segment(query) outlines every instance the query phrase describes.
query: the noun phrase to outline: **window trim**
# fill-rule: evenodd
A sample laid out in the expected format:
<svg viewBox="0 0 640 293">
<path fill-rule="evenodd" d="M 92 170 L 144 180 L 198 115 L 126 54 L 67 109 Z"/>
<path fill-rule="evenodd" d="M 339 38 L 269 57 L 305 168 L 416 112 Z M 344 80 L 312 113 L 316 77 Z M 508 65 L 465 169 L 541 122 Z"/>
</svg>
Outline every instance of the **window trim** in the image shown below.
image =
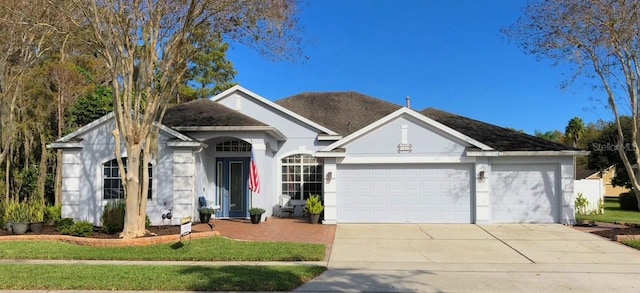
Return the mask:
<svg viewBox="0 0 640 293">
<path fill-rule="evenodd" d="M 320 184 L 320 190 L 319 194 L 323 199 L 324 195 L 324 164 L 317 159 L 311 152 L 298 151 L 294 152 L 287 153 L 282 156 L 278 159 L 278 168 L 277 172 L 278 180 L 278 194 L 285 194 L 285 190 L 283 190 L 283 186 L 285 181 L 283 179 L 283 166 L 292 165 L 287 163 L 283 163 L 283 160 L 290 157 L 298 155 L 303 157 L 308 156 L 316 160 L 316 164 L 305 164 L 303 159 L 298 166 L 300 166 L 300 180 L 302 187 L 304 186 L 304 166 L 316 166 L 322 168 L 319 172 L 317 171 L 313 174 L 320 174 L 321 176 L 319 181 L 311 181 L 308 183 L 313 183 Z M 296 198 L 292 197 L 291 200 L 306 200 L 304 196 L 304 191 L 300 192 L 301 198 Z"/>
<path fill-rule="evenodd" d="M 111 164 L 110 168 L 115 168 L 119 171 L 116 158 L 111 159 L 103 162 L 98 166 L 100 170 L 98 174 L 100 179 L 100 189 L 101 199 L 105 201 L 116 200 L 123 200 L 125 197 L 119 198 L 105 198 L 106 193 L 106 189 L 105 180 L 116 180 L 114 179 L 122 180 L 121 176 L 117 178 L 113 177 L 106 177 L 105 173 L 105 169 L 107 164 Z M 158 180 L 153 180 L 154 176 L 157 176 L 154 163 L 149 161 L 148 166 L 151 175 L 149 178 L 149 186 L 147 198 L 147 201 L 152 202 L 156 195 L 156 189 L 155 185 Z M 127 161 L 128 157 L 122 157 L 123 162 L 126 170 Z M 112 164 L 115 163 L 115 166 Z"/>
</svg>

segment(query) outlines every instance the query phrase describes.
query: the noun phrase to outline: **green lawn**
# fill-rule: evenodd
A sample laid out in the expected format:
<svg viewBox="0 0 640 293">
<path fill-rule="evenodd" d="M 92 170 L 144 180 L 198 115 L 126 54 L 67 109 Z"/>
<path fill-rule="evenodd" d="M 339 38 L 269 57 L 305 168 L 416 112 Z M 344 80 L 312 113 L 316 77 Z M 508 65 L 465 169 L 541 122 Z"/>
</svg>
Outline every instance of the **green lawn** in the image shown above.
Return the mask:
<svg viewBox="0 0 640 293">
<path fill-rule="evenodd" d="M 640 250 L 640 240 L 631 240 L 627 241 L 623 241 L 622 243 L 633 248 Z"/>
<path fill-rule="evenodd" d="M 20 289 L 39 290 L 170 290 L 193 291 L 290 291 L 321 274 L 327 268 L 316 266 L 167 266 L 127 266 L 105 265 L 36 265 L 17 264 L 13 265 L 0 265 L 0 271 L 9 272 L 0 274 L 0 290 Z"/>
<path fill-rule="evenodd" d="M 325 245 L 282 242 L 267 242 L 237 241 L 216 237 L 212 238 L 194 240 L 189 244 L 179 248 L 174 245 L 165 244 L 159 245 L 136 247 L 119 247 L 109 248 L 81 246 L 59 242 L 41 241 L 0 241 L 0 259 L 57 259 L 80 260 L 151 260 L 202 261 L 318 261 L 324 259 Z"/>
<path fill-rule="evenodd" d="M 640 211 L 633 211 L 621 210 L 617 198 L 605 198 L 605 210 L 604 214 L 600 215 L 584 215 L 576 216 L 576 220 L 589 220 L 603 222 L 616 223 L 635 223 L 640 224 Z"/>
</svg>

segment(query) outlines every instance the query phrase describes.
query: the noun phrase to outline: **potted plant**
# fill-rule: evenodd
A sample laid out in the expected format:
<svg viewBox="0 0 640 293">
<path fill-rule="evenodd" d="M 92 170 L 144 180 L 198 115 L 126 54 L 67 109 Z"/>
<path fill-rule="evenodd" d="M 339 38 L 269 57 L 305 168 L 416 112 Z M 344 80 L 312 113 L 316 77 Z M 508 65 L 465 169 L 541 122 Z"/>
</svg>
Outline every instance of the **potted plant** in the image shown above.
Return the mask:
<svg viewBox="0 0 640 293">
<path fill-rule="evenodd" d="M 261 220 L 262 214 L 266 211 L 263 209 L 254 207 L 249 210 L 251 221 L 252 224 L 259 224 Z"/>
<path fill-rule="evenodd" d="M 203 207 L 202 207 L 198 209 L 200 221 L 202 223 L 209 223 L 212 214 L 215 213 L 215 210 L 211 208 Z"/>
<path fill-rule="evenodd" d="M 29 208 L 26 203 L 17 202 L 9 203 L 10 208 L 7 213 L 8 221 L 11 222 L 11 229 L 13 234 L 25 234 L 29 227 L 29 223 L 31 216 Z"/>
<path fill-rule="evenodd" d="M 319 195 L 312 195 L 307 199 L 306 203 L 306 207 L 305 205 L 306 210 L 309 215 L 309 219 L 310 223 L 315 224 L 319 223 L 320 215 L 325 207 L 321 203 Z"/>
<path fill-rule="evenodd" d="M 46 206 L 43 199 L 39 198 L 35 198 L 29 201 L 30 220 L 30 224 L 29 226 L 31 231 L 35 233 L 40 233 L 43 227 L 44 223 L 44 217 Z"/>
</svg>

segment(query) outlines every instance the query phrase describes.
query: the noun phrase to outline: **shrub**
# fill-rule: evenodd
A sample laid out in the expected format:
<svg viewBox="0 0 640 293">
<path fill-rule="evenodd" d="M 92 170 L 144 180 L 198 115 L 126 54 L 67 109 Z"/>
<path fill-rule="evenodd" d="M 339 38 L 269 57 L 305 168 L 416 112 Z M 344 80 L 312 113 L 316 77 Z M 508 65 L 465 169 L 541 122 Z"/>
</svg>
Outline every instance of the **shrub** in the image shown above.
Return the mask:
<svg viewBox="0 0 640 293">
<path fill-rule="evenodd" d="M 4 201 L 0 201 L 0 229 L 4 228 L 6 223 L 5 217 L 6 219 L 5 212 L 5 203 Z"/>
<path fill-rule="evenodd" d="M 202 207 L 198 209 L 199 214 L 213 214 L 215 213 L 215 209 L 211 208 Z M 253 208 L 251 209 L 250 210 L 250 214 L 252 209 L 255 209 Z"/>
<path fill-rule="evenodd" d="M 151 226 L 151 222 L 149 216 L 148 218 L 148 214 L 145 219 L 145 227 L 147 227 L 147 228 Z"/>
<path fill-rule="evenodd" d="M 124 225 L 124 221 L 126 205 L 125 201 L 119 200 L 108 202 L 104 208 L 101 220 L 104 231 L 109 234 L 112 234 L 123 231 Z"/>
<path fill-rule="evenodd" d="M 61 220 L 61 205 L 56 205 L 58 206 L 47 206 L 45 210 L 44 221 L 50 224 L 54 224 Z"/>
<path fill-rule="evenodd" d="M 33 197 L 33 198 L 29 200 L 28 205 L 29 203 L 30 218 L 30 222 L 37 223 L 43 222 L 46 208 L 46 205 L 43 198 L 41 198 Z"/>
<path fill-rule="evenodd" d="M 72 225 L 68 231 L 68 235 L 75 236 L 84 237 L 88 237 L 92 235 L 93 231 L 94 228 L 92 223 L 85 221 L 79 221 Z"/>
<path fill-rule="evenodd" d="M 31 218 L 30 210 L 28 204 L 25 202 L 20 202 L 16 200 L 9 200 L 6 205 L 6 221 L 14 223 L 28 223 Z"/>
<path fill-rule="evenodd" d="M 635 192 L 628 192 L 626 193 L 620 194 L 619 199 L 620 209 L 623 210 L 631 210 L 638 211 L 638 204 L 637 199 L 634 193 Z"/>
<path fill-rule="evenodd" d="M 578 194 L 575 200 L 574 205 L 576 210 L 576 214 L 579 215 L 586 215 L 587 213 L 587 209 L 589 204 L 588 200 L 584 197 L 582 193 L 578 193 Z"/>
<path fill-rule="evenodd" d="M 265 210 L 261 208 L 254 207 L 250 209 L 249 212 L 252 215 L 257 215 L 265 213 Z"/>
<path fill-rule="evenodd" d="M 68 235 L 71 228 L 74 224 L 74 220 L 71 218 L 62 218 L 55 223 L 56 227 L 57 230 L 62 234 Z"/>
<path fill-rule="evenodd" d="M 308 214 L 313 215 L 317 215 L 321 214 L 324 208 L 320 200 L 320 199 L 319 195 L 312 195 L 308 198 L 306 202 L 306 210 Z"/>
</svg>

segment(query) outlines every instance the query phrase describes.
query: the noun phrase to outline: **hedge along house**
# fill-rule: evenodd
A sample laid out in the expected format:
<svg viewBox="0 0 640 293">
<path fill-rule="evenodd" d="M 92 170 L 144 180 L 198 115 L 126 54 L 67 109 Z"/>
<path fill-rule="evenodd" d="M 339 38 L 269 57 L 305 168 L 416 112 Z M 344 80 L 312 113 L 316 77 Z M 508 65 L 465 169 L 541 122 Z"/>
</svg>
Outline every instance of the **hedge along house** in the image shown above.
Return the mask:
<svg viewBox="0 0 640 293">
<path fill-rule="evenodd" d="M 279 214 L 279 200 L 282 194 L 292 197 L 296 216 L 301 216 L 303 200 L 314 194 L 321 195 L 325 206 L 324 223 L 570 223 L 574 221 L 573 193 L 574 157 L 586 152 L 514 131 L 434 109 L 426 109 L 420 112 L 354 92 L 306 93 L 272 102 L 238 85 L 212 98 L 193 101 L 168 109 L 160 129 L 159 154 L 149 167 L 152 175 L 147 214 L 155 226 L 162 223 L 161 215 L 171 208 L 175 218 L 197 215 L 198 197 L 204 196 L 209 203 L 221 206 L 216 215 L 220 218 L 247 218 L 249 207 L 261 207 L 267 210 L 265 217 Z M 51 147 L 63 149 L 63 217 L 87 220 L 99 225 L 103 207 L 108 201 L 124 197 L 115 163 L 113 139 L 111 135 L 115 123 L 112 113 L 52 143 Z M 247 187 L 252 154 L 258 169 L 262 192 L 253 195 Z"/>
</svg>

